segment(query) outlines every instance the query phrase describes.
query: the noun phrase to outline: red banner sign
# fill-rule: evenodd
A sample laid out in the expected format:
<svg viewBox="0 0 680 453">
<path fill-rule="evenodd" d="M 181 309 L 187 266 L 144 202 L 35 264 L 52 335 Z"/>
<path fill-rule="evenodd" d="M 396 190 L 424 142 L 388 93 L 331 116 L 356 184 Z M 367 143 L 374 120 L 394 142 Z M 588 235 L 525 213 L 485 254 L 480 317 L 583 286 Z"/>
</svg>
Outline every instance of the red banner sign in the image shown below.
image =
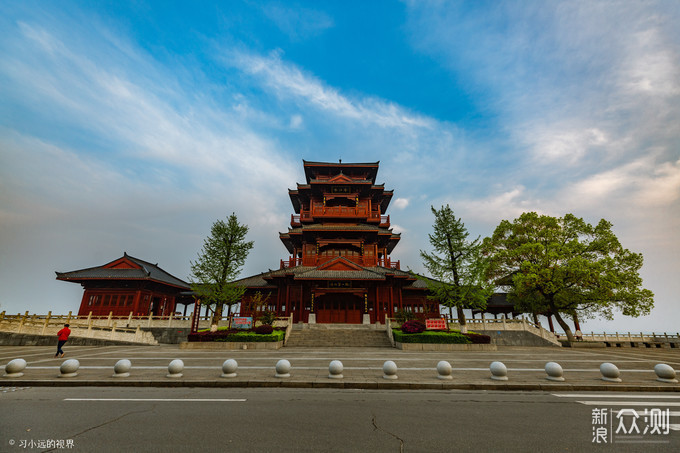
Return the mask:
<svg viewBox="0 0 680 453">
<path fill-rule="evenodd" d="M 446 319 L 442 318 L 440 319 L 426 319 L 426 329 L 431 330 L 447 330 L 447 324 Z"/>
</svg>

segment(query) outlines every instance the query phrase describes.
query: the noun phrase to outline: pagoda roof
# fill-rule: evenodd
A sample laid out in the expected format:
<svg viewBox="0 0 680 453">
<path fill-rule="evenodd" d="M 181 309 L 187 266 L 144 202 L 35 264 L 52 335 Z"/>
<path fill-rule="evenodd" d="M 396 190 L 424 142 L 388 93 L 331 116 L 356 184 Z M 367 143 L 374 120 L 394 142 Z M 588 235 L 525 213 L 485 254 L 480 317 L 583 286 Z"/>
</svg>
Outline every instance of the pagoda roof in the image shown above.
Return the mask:
<svg viewBox="0 0 680 453">
<path fill-rule="evenodd" d="M 382 234 L 389 234 L 399 236 L 401 233 L 395 233 L 390 229 L 371 224 L 356 224 L 352 223 L 342 224 L 343 223 L 327 224 L 316 223 L 312 224 L 308 224 L 301 227 L 289 228 L 288 234 L 293 233 L 301 233 L 305 231 L 318 231 L 322 230 L 329 231 L 377 231 Z"/>
<path fill-rule="evenodd" d="M 262 288 L 267 287 L 276 288 L 271 282 L 274 278 L 292 276 L 294 280 L 365 280 L 382 281 L 386 280 L 388 275 L 399 278 L 404 278 L 413 282 L 406 287 L 425 288 L 426 285 L 413 277 L 410 273 L 396 269 L 379 266 L 361 266 L 343 257 L 337 257 L 318 266 L 298 266 L 274 270 L 238 280 L 233 283 L 241 286 Z"/>
<path fill-rule="evenodd" d="M 88 268 L 67 272 L 56 272 L 57 280 L 68 281 L 78 283 L 97 280 L 143 280 L 152 281 L 187 290 L 191 288 L 188 283 L 170 274 L 155 264 L 130 256 L 125 251 L 123 257 L 119 258 L 104 265 Z"/>
<path fill-rule="evenodd" d="M 359 163 L 325 162 L 315 162 L 303 160 L 303 164 L 306 180 L 308 184 L 315 180 L 319 173 L 323 173 L 336 175 L 340 174 L 365 173 L 367 177 L 364 181 L 374 184 L 376 179 L 379 165 L 379 161 L 367 163 Z"/>
</svg>

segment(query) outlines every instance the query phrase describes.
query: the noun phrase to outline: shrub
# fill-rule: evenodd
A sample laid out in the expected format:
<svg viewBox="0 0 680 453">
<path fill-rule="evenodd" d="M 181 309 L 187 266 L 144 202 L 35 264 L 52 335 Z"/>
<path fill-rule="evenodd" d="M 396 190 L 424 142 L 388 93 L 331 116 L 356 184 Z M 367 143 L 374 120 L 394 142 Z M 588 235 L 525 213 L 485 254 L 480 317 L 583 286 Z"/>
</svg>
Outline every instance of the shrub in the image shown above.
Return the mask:
<svg viewBox="0 0 680 453">
<path fill-rule="evenodd" d="M 424 343 L 447 344 L 469 344 L 471 341 L 464 335 L 458 332 L 448 331 L 427 331 L 419 333 L 409 334 L 403 332 L 396 329 L 393 332 L 394 340 L 401 343 Z"/>
<path fill-rule="evenodd" d="M 276 313 L 273 311 L 267 310 L 262 313 L 259 319 L 262 324 L 265 325 L 273 325 L 274 322 L 276 318 Z"/>
<path fill-rule="evenodd" d="M 275 330 L 269 334 L 258 334 L 253 331 L 241 331 L 215 341 L 232 342 L 273 342 L 282 341 L 285 336 L 285 330 Z"/>
<path fill-rule="evenodd" d="M 402 309 L 399 309 L 395 314 L 395 319 L 398 323 L 402 324 L 408 321 L 415 319 L 415 316 L 413 312 Z"/>
<path fill-rule="evenodd" d="M 474 344 L 490 344 L 491 340 L 490 336 L 476 333 L 472 332 L 467 332 L 469 333 L 463 334 Z"/>
<path fill-rule="evenodd" d="M 270 334 L 272 333 L 274 329 L 273 329 L 272 325 L 268 324 L 264 324 L 259 326 L 255 329 L 256 334 L 265 335 Z"/>
<path fill-rule="evenodd" d="M 420 321 L 416 320 L 410 320 L 403 323 L 401 327 L 402 332 L 410 334 L 420 333 L 424 331 L 426 327 L 424 323 Z"/>
</svg>

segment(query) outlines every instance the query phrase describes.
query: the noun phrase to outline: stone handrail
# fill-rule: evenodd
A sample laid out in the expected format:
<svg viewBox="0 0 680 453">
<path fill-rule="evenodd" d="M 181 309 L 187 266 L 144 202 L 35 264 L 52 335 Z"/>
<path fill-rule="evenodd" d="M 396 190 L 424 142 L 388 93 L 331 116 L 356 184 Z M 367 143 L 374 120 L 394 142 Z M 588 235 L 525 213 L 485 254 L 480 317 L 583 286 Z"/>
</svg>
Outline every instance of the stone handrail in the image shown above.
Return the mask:
<svg viewBox="0 0 680 453">
<path fill-rule="evenodd" d="M 287 345 L 288 340 L 290 335 L 292 331 L 293 323 L 293 314 L 291 313 L 289 317 L 284 319 L 288 320 L 287 321 L 286 329 L 284 339 L 284 346 Z"/>
<path fill-rule="evenodd" d="M 65 323 L 70 324 L 71 337 L 90 338 L 151 344 L 158 344 L 151 332 L 141 330 L 140 325 L 135 328 L 118 327 L 118 321 L 114 321 L 110 326 L 99 326 L 92 323 L 81 323 L 77 318 L 47 317 L 23 317 L 16 319 L 4 317 L 0 317 L 0 331 L 12 333 L 51 336 L 56 336 L 57 332 L 62 329 Z"/>
<path fill-rule="evenodd" d="M 395 341 L 393 335 L 392 328 L 391 323 L 392 325 L 392 320 L 387 316 L 389 315 L 385 315 L 385 322 L 388 339 L 389 339 L 392 346 L 394 347 L 395 345 Z"/>
<path fill-rule="evenodd" d="M 663 334 L 655 333 L 645 333 L 641 332 L 637 333 L 626 332 L 604 333 L 586 333 L 576 332 L 573 334 L 577 341 L 611 342 L 652 343 L 658 343 L 662 342 L 671 343 L 680 343 L 680 333 L 670 334 L 664 332 Z M 556 333 L 557 338 L 566 338 L 566 333 Z"/>
</svg>

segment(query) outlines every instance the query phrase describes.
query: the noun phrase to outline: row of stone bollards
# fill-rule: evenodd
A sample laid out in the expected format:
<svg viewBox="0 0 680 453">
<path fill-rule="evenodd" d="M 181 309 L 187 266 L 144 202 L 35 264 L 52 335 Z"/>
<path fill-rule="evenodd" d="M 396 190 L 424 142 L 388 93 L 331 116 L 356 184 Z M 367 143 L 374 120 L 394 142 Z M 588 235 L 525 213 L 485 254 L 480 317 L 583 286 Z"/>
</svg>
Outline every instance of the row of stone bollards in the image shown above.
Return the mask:
<svg viewBox="0 0 680 453">
<path fill-rule="evenodd" d="M 654 370 L 658 381 L 668 383 L 678 383 L 675 370 L 668 364 L 656 364 Z M 4 378 L 15 378 L 23 376 L 27 363 L 23 358 L 11 360 L 5 367 Z M 602 363 L 600 367 L 601 379 L 610 382 L 622 382 L 619 369 L 613 363 Z M 546 379 L 559 382 L 565 381 L 562 368 L 557 362 L 549 362 L 545 364 Z M 495 361 L 490 364 L 491 380 L 508 381 L 508 368 L 501 362 Z M 74 359 L 68 359 L 61 364 L 59 377 L 75 377 L 80 366 L 79 360 Z M 114 366 L 114 373 L 112 377 L 121 378 L 129 377 L 132 365 L 130 360 L 121 359 Z M 436 367 L 437 379 L 448 380 L 453 379 L 451 363 L 445 361 L 439 361 Z M 222 366 L 221 378 L 232 378 L 237 377 L 238 363 L 233 359 L 227 359 Z M 291 364 L 287 359 L 280 359 L 275 366 L 275 378 L 290 378 Z M 184 364 L 182 360 L 176 359 L 169 362 L 167 378 L 181 378 L 183 374 Z M 397 380 L 398 367 L 394 361 L 389 360 L 384 362 L 382 369 L 384 379 Z M 329 379 L 342 379 L 344 366 L 340 360 L 332 360 L 329 365 Z"/>
</svg>

